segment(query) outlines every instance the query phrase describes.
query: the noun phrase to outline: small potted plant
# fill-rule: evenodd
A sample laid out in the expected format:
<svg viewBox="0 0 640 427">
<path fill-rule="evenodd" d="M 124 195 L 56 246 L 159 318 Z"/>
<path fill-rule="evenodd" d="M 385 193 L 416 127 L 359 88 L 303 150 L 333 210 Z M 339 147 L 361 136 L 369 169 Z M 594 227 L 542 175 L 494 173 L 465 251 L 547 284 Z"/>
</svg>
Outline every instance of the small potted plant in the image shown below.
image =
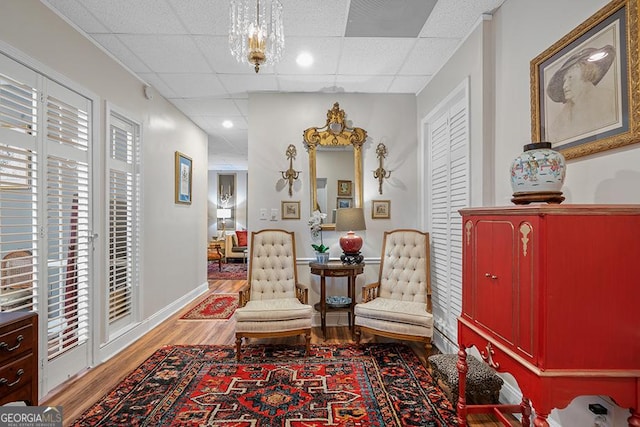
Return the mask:
<svg viewBox="0 0 640 427">
<path fill-rule="evenodd" d="M 316 251 L 316 258 L 318 263 L 327 263 L 329 259 L 329 247 L 323 244 L 322 235 L 322 221 L 327 215 L 323 213 L 318 210 L 314 210 L 310 218 L 308 223 L 310 228 L 311 234 L 314 240 L 320 239 L 320 244 L 311 244 L 312 248 Z"/>
</svg>

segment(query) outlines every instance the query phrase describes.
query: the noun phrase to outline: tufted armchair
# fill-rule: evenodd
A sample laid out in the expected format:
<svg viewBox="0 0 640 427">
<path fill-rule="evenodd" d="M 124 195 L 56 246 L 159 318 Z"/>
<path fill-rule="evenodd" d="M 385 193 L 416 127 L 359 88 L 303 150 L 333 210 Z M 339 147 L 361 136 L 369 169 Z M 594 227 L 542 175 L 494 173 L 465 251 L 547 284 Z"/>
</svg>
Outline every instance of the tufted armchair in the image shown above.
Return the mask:
<svg viewBox="0 0 640 427">
<path fill-rule="evenodd" d="M 240 360 L 242 338 L 257 338 L 305 335 L 307 356 L 310 349 L 312 307 L 307 304 L 308 296 L 308 289 L 297 283 L 297 276 L 294 232 L 269 229 L 251 233 L 250 255 L 247 287 L 240 290 L 239 308 L 235 311 L 236 329 L 236 357 Z"/>
<path fill-rule="evenodd" d="M 376 335 L 404 340 L 424 342 L 429 355 L 431 348 L 431 339 L 433 335 L 433 317 L 431 310 L 430 261 L 429 234 L 415 230 L 402 229 L 384 232 L 381 261 L 378 282 L 363 287 L 362 302 L 355 305 L 355 337 L 358 344 L 363 331 Z"/>
</svg>

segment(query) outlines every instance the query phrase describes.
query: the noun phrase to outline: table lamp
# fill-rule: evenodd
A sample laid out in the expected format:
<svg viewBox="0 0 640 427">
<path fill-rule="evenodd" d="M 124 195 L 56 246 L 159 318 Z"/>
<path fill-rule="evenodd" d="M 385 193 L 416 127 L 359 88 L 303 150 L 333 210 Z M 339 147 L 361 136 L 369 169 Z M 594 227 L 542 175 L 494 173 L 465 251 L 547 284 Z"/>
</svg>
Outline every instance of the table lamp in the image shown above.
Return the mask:
<svg viewBox="0 0 640 427">
<path fill-rule="evenodd" d="M 217 217 L 217 218 L 222 220 L 222 225 L 223 235 L 227 234 L 226 233 L 226 220 L 230 218 L 231 218 L 231 209 L 227 208 L 219 208 L 216 213 Z"/>
<path fill-rule="evenodd" d="M 348 231 L 345 236 L 340 237 L 340 245 L 343 251 L 341 258 L 343 264 L 359 264 L 363 262 L 364 258 L 360 253 L 363 243 L 363 239 L 359 236 L 355 235 L 354 230 L 365 230 L 366 226 L 364 216 L 363 208 L 342 208 L 337 210 L 336 215 L 336 222 L 335 231 Z"/>
</svg>

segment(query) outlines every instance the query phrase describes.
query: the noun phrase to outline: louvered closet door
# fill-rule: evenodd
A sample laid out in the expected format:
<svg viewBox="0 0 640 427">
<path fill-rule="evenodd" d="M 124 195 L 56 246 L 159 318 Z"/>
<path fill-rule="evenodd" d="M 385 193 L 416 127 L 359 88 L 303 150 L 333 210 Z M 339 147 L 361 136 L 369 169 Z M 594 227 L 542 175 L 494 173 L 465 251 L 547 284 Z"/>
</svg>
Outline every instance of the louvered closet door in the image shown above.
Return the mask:
<svg viewBox="0 0 640 427">
<path fill-rule="evenodd" d="M 48 80 L 44 104 L 45 122 L 44 126 L 46 155 L 44 169 L 45 204 L 46 214 L 46 238 L 48 269 L 47 280 L 47 355 L 48 361 L 47 378 L 50 384 L 58 384 L 71 373 L 75 373 L 89 365 L 89 350 L 90 318 L 89 293 L 91 242 L 90 237 L 90 130 L 89 126 L 90 108 L 89 100 Z"/>
<path fill-rule="evenodd" d="M 467 104 L 469 99 L 457 97 L 457 101 L 452 102 L 428 124 L 429 152 L 428 156 L 430 188 L 429 196 L 430 218 L 433 254 L 432 266 L 433 308 L 437 327 L 447 336 L 455 342 L 457 335 L 457 318 L 461 312 L 462 262 L 462 232 L 461 217 L 457 210 L 469 206 L 469 172 L 468 157 L 469 145 Z"/>
</svg>

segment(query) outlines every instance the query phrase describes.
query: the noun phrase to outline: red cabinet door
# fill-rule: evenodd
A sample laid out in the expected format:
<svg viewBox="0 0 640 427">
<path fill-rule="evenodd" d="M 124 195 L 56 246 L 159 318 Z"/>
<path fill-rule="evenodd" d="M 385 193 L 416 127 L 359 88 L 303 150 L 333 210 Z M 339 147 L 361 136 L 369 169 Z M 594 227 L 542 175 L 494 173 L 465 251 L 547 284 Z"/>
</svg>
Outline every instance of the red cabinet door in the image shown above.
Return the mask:
<svg viewBox="0 0 640 427">
<path fill-rule="evenodd" d="M 514 299 L 514 264 L 515 237 L 514 226 L 510 221 L 500 220 L 483 220 L 476 222 L 474 253 L 475 264 L 474 269 L 474 319 L 481 325 L 509 344 L 513 344 L 514 335 L 515 315 L 513 303 Z"/>
</svg>

